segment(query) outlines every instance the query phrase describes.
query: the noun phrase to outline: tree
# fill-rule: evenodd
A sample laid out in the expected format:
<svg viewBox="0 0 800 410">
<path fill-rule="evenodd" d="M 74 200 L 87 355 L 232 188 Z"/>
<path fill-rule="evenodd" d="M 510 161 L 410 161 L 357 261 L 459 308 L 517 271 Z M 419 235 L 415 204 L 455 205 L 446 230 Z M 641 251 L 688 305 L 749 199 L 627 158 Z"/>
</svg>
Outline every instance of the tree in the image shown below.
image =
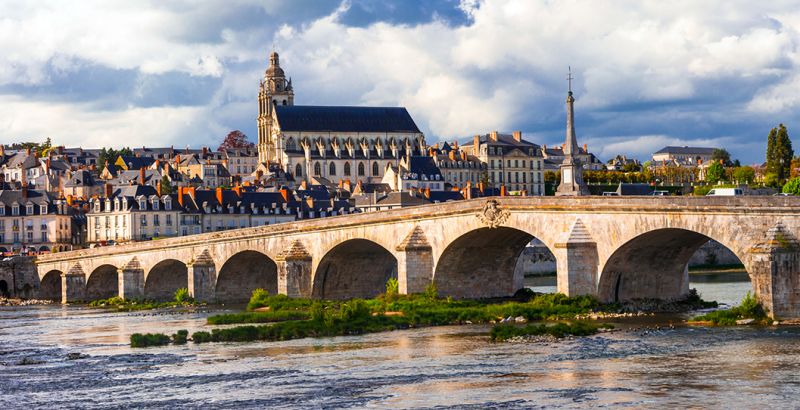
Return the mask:
<svg viewBox="0 0 800 410">
<path fill-rule="evenodd" d="M 768 139 L 766 163 L 767 173 L 776 175 L 778 182 L 784 181 L 790 176 L 791 162 L 794 153 L 792 147 L 788 132 L 784 124 L 779 124 L 779 126 L 771 130 L 768 136 Z"/>
<path fill-rule="evenodd" d="M 109 162 L 113 164 L 119 156 L 132 156 L 133 152 L 130 148 L 126 147 L 119 150 L 115 150 L 114 148 L 102 148 L 98 156 L 97 164 L 98 170 L 102 170 L 106 165 Z"/>
<path fill-rule="evenodd" d="M 712 153 L 711 160 L 717 162 L 721 161 L 724 166 L 732 166 L 728 150 L 715 148 Z"/>
<path fill-rule="evenodd" d="M 166 195 L 171 194 L 173 190 L 172 187 L 171 183 L 167 175 L 164 175 L 160 181 L 161 195 Z"/>
<path fill-rule="evenodd" d="M 780 124 L 778 129 L 774 154 L 780 164 L 780 173 L 778 173 L 779 177 L 782 181 L 788 179 L 790 175 L 791 161 L 794 155 L 790 138 L 789 138 L 787 129 L 784 124 Z"/>
<path fill-rule="evenodd" d="M 239 130 L 234 130 L 229 133 L 225 138 L 222 144 L 218 148 L 217 150 L 220 151 L 228 149 L 241 149 L 252 148 L 256 146 L 247 140 L 247 136 Z"/>
<path fill-rule="evenodd" d="M 795 195 L 800 195 L 800 177 L 796 177 L 791 179 L 783 186 L 782 191 L 783 193 L 787 193 Z"/>
<path fill-rule="evenodd" d="M 780 187 L 780 182 L 779 178 L 776 173 L 769 172 L 767 173 L 766 173 L 763 180 L 764 184 L 765 185 L 769 187 L 776 188 Z"/>
<path fill-rule="evenodd" d="M 745 167 L 740 167 L 734 168 L 732 176 L 733 176 L 733 180 L 739 183 L 750 184 L 755 180 L 755 169 L 746 165 Z"/>
<path fill-rule="evenodd" d="M 714 184 L 718 182 L 723 179 L 725 174 L 725 170 L 723 166 L 720 162 L 714 162 L 707 168 L 706 172 L 706 176 L 705 180 L 710 183 Z"/>
</svg>

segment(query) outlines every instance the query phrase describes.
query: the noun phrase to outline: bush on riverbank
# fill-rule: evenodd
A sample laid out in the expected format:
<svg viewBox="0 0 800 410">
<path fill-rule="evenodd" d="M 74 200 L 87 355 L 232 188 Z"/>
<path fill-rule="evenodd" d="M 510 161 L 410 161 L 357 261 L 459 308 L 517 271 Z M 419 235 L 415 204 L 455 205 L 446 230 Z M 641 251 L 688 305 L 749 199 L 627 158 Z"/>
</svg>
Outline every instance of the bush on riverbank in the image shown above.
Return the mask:
<svg viewBox="0 0 800 410">
<path fill-rule="evenodd" d="M 131 347 L 138 347 L 159 346 L 168 345 L 170 342 L 170 337 L 164 334 L 157 334 L 149 333 L 145 334 L 135 333 L 130 336 L 130 343 Z"/>
<path fill-rule="evenodd" d="M 247 308 L 248 311 L 252 311 L 261 308 L 268 308 L 273 311 L 278 310 L 286 310 L 290 309 L 299 310 L 304 310 L 309 308 L 313 302 L 312 300 L 300 298 L 291 298 L 285 295 L 271 295 L 264 289 L 259 288 L 254 290 L 248 303 Z"/>
<path fill-rule="evenodd" d="M 211 325 L 233 324 L 240 323 L 269 323 L 296 320 L 307 320 L 311 315 L 305 311 L 298 311 L 276 310 L 278 311 L 256 312 L 248 312 L 216 315 L 208 317 L 207 323 Z"/>
<path fill-rule="evenodd" d="M 736 320 L 749 319 L 754 319 L 755 323 L 769 323 L 770 320 L 765 311 L 755 297 L 749 291 L 739 305 L 729 309 L 713 311 L 703 315 L 692 318 L 689 322 L 711 322 L 715 325 L 726 326 L 736 325 Z"/>
<path fill-rule="evenodd" d="M 493 327 L 490 332 L 490 340 L 498 342 L 507 340 L 518 337 L 533 336 L 551 336 L 557 338 L 563 338 L 569 336 L 587 336 L 595 334 L 602 328 L 609 328 L 613 329 L 613 325 L 605 324 L 598 325 L 582 321 L 581 322 L 565 323 L 557 323 L 553 325 L 540 324 L 536 325 L 532 324 L 521 327 L 509 324 L 500 324 Z"/>
<path fill-rule="evenodd" d="M 179 302 L 174 301 L 162 302 L 158 302 L 150 300 L 143 300 L 135 299 L 127 300 L 117 297 L 113 297 L 106 299 L 96 300 L 89 303 L 89 307 L 104 308 L 113 308 L 121 312 L 148 310 L 166 308 L 189 307 L 199 306 L 194 300 L 189 301 Z"/>
</svg>

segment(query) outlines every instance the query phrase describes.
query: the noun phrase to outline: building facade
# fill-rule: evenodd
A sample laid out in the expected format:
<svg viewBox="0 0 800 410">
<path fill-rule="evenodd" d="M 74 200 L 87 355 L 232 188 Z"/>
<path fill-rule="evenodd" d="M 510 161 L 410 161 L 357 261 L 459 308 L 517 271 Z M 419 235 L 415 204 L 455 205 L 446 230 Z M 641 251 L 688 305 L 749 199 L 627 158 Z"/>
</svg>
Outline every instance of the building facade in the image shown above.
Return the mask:
<svg viewBox="0 0 800 410">
<path fill-rule="evenodd" d="M 519 130 L 511 134 L 501 134 L 494 131 L 488 134 L 474 136 L 472 143 L 462 146 L 462 150 L 470 151 L 485 164 L 486 178 L 490 186 L 505 186 L 508 191 L 524 191 L 529 195 L 544 195 L 543 158 L 540 146 L 522 139 L 522 134 Z"/>
<path fill-rule="evenodd" d="M 60 251 L 72 249 L 72 227 L 71 218 L 72 210 L 65 201 L 43 190 L 31 190 L 24 189 L 15 191 L 7 190 L 0 191 L 0 253 L 25 251 L 34 252 Z"/>
</svg>

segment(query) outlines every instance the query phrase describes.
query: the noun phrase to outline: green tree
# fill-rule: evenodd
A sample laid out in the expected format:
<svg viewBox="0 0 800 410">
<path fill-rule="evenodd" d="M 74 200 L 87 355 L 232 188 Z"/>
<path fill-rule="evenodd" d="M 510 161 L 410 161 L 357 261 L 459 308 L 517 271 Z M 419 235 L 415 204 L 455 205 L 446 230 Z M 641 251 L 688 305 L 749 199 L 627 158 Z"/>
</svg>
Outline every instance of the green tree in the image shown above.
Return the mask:
<svg viewBox="0 0 800 410">
<path fill-rule="evenodd" d="M 712 153 L 711 160 L 717 162 L 721 161 L 724 166 L 732 166 L 730 155 L 728 151 L 724 149 L 715 148 Z"/>
<path fill-rule="evenodd" d="M 766 159 L 766 172 L 776 174 L 777 162 L 775 158 L 775 148 L 777 136 L 777 129 L 773 127 L 770 131 L 767 138 Z"/>
<path fill-rule="evenodd" d="M 765 174 L 764 179 L 764 185 L 765 185 L 769 187 L 776 188 L 780 187 L 780 180 L 777 174 L 770 172 L 769 172 Z"/>
<path fill-rule="evenodd" d="M 718 182 L 723 179 L 725 174 L 725 170 L 723 166 L 720 162 L 714 162 L 707 168 L 706 172 L 706 176 L 705 180 L 710 183 L 714 184 Z"/>
<path fill-rule="evenodd" d="M 755 169 L 749 166 L 740 167 L 734 168 L 732 176 L 735 181 L 739 183 L 750 184 L 755 180 Z"/>
<path fill-rule="evenodd" d="M 787 193 L 795 195 L 800 195 L 800 177 L 796 177 L 791 179 L 783 186 L 782 191 L 783 193 Z"/>
<path fill-rule="evenodd" d="M 788 132 L 784 124 L 779 124 L 779 126 L 771 130 L 768 139 L 766 162 L 767 174 L 774 174 L 777 178 L 779 183 L 788 179 L 790 175 L 791 161 L 794 154 Z"/>
<path fill-rule="evenodd" d="M 173 189 L 171 183 L 169 179 L 165 174 L 160 181 L 161 193 L 163 195 L 167 195 L 172 193 Z"/>
</svg>

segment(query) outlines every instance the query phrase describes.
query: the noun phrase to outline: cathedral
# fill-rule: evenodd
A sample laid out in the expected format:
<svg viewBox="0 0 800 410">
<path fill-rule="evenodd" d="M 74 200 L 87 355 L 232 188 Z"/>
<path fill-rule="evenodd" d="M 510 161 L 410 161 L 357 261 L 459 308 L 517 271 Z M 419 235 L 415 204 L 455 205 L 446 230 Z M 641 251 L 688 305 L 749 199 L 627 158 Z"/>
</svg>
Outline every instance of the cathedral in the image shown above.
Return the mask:
<svg viewBox="0 0 800 410">
<path fill-rule="evenodd" d="M 258 144 L 259 162 L 279 164 L 286 173 L 291 174 L 296 182 L 311 181 L 336 183 L 340 180 L 367 183 L 379 183 L 389 165 L 397 165 L 401 159 L 426 153 L 424 136 L 404 107 L 307 106 L 294 105 L 294 93 L 291 78 L 287 80 L 276 52 L 271 52 L 269 66 L 259 87 Z"/>
</svg>

